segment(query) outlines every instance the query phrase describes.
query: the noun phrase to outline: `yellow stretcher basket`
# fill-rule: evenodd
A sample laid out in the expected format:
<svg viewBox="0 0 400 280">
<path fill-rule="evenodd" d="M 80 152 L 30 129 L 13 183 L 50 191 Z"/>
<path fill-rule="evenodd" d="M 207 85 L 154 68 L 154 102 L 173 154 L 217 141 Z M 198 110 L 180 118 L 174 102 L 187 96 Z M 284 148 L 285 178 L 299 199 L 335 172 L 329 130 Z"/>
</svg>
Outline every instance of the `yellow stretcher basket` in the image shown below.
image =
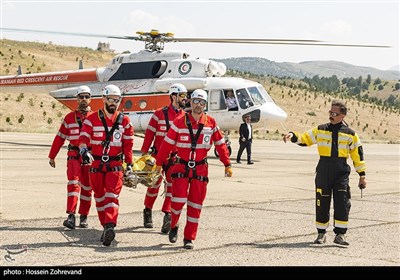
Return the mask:
<svg viewBox="0 0 400 280">
<path fill-rule="evenodd" d="M 124 185 L 132 188 L 136 188 L 137 184 L 141 183 L 147 187 L 153 188 L 158 187 L 157 182 L 159 181 L 161 174 L 156 171 L 156 162 L 155 158 L 150 155 L 144 155 L 134 161 L 132 167 L 133 173 L 128 176 L 124 176 Z M 124 163 L 124 170 L 126 166 Z"/>
</svg>

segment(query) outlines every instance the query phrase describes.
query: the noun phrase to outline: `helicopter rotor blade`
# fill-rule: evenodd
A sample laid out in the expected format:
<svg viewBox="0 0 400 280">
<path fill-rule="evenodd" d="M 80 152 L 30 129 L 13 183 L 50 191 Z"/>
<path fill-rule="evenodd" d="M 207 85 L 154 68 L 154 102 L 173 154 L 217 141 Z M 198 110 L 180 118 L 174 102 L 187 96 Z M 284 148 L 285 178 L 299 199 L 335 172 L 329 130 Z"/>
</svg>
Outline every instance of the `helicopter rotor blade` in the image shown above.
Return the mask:
<svg viewBox="0 0 400 280">
<path fill-rule="evenodd" d="M 81 33 L 69 32 L 53 31 L 33 30 L 29 29 L 7 28 L 2 27 L 0 30 L 8 32 L 14 32 L 37 33 L 57 35 L 65 35 L 87 37 L 107 38 L 114 39 L 133 40 L 138 41 L 153 40 L 157 39 L 163 42 L 191 42 L 214 43 L 253 44 L 260 44 L 283 45 L 295 45 L 318 46 L 343 47 L 354 47 L 377 48 L 390 48 L 390 46 L 384 45 L 354 44 L 348 44 L 328 43 L 323 41 L 315 40 L 289 39 L 267 39 L 251 38 L 247 39 L 231 38 L 182 38 L 168 37 L 162 34 L 151 36 L 150 33 L 146 33 L 145 36 L 123 36 L 117 35 L 97 34 Z"/>
<path fill-rule="evenodd" d="M 315 40 L 307 40 L 285 39 L 219 39 L 197 38 L 173 38 L 169 39 L 166 39 L 172 42 L 191 42 L 214 43 L 224 43 L 247 44 L 266 44 L 289 45 L 297 45 L 316 46 L 320 46 L 343 47 L 356 47 L 377 48 L 390 48 L 390 46 L 384 45 L 379 45 L 357 44 L 349 44 L 329 43 L 321 41 Z"/>
<path fill-rule="evenodd" d="M 215 43 L 255 43 L 253 42 L 264 43 L 274 42 L 278 43 L 283 42 L 289 43 L 293 42 L 314 43 L 322 42 L 323 41 L 315 40 L 291 39 L 262 39 L 256 38 L 258 39 L 251 38 L 245 39 L 241 39 L 235 38 L 237 39 L 225 38 L 177 38 L 173 37 L 175 38 L 169 38 L 166 40 L 173 42 L 203 42 L 208 43 L 206 42 Z"/>
<path fill-rule="evenodd" d="M 74 36 L 89 37 L 106 38 L 119 39 L 138 40 L 139 42 L 140 38 L 137 36 L 123 36 L 115 35 L 99 34 L 79 33 L 71 32 L 53 31 L 35 30 L 27 29 L 7 28 L 0 28 L 0 30 L 8 32 L 12 32 L 33 33 L 49 34 L 54 35 L 63 35 Z"/>
<path fill-rule="evenodd" d="M 237 39 L 199 38 L 176 38 L 172 37 L 170 38 L 165 38 L 165 41 L 172 42 L 199 42 L 222 43 L 241 43 L 264 42 L 307 42 L 311 43 L 312 42 L 316 43 L 322 41 L 314 40 L 308 40 L 286 39 Z M 36 33 L 48 34 L 57 35 L 64 35 L 77 36 L 88 37 L 111 38 L 115 39 L 138 40 L 142 39 L 138 36 L 123 36 L 117 35 L 97 34 L 81 33 L 71 32 L 53 31 L 35 30 L 29 29 L 7 28 L 0 28 L 0 30 L 11 32 Z"/>
</svg>

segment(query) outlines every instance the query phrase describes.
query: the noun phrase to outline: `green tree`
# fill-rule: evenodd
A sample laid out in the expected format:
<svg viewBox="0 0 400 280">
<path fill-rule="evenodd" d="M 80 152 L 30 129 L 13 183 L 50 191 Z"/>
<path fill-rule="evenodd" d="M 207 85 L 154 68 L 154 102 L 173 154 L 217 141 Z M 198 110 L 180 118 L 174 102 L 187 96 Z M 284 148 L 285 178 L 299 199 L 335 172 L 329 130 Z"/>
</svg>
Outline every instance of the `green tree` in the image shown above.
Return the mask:
<svg viewBox="0 0 400 280">
<path fill-rule="evenodd" d="M 359 86 L 355 86 L 357 87 L 353 87 L 351 90 L 351 93 L 355 95 L 359 95 L 361 92 L 361 90 Z"/>
<path fill-rule="evenodd" d="M 357 85 L 357 81 L 352 77 L 351 76 L 348 80 L 347 85 L 348 88 L 351 88 L 356 86 Z"/>
<path fill-rule="evenodd" d="M 368 83 L 364 81 L 361 86 L 362 90 L 368 90 L 369 86 L 369 84 Z"/>
<path fill-rule="evenodd" d="M 394 95 L 390 95 L 386 101 L 384 103 L 389 106 L 393 106 L 395 107 L 397 106 L 399 102 L 398 102 L 396 97 Z"/>
<path fill-rule="evenodd" d="M 362 76 L 359 76 L 358 80 L 357 78 L 357 86 L 361 87 L 362 83 Z"/>
<path fill-rule="evenodd" d="M 370 74 L 368 74 L 366 81 L 366 82 L 369 86 L 371 83 L 371 81 L 372 79 Z"/>
<path fill-rule="evenodd" d="M 379 78 L 378 78 L 374 80 L 374 85 L 377 85 L 382 83 L 381 79 Z"/>
</svg>

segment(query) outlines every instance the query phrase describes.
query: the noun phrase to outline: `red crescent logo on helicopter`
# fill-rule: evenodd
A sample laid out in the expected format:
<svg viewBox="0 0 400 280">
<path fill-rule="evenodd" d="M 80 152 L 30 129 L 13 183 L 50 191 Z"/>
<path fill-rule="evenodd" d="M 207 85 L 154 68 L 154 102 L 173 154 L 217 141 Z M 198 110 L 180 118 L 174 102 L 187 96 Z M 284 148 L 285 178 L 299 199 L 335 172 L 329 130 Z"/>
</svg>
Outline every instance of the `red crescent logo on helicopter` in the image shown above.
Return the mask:
<svg viewBox="0 0 400 280">
<path fill-rule="evenodd" d="M 185 75 L 189 73 L 191 71 L 192 65 L 189 61 L 184 61 L 186 62 L 182 62 L 178 68 L 178 70 L 181 75 Z"/>
</svg>

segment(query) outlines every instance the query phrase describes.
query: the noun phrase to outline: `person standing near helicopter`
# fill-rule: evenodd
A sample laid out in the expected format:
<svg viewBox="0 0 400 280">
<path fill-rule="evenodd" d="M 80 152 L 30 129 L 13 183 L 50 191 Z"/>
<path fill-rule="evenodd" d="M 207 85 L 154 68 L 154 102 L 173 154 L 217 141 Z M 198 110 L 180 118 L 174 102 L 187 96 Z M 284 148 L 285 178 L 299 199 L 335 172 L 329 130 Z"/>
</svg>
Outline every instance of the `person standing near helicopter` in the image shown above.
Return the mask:
<svg viewBox="0 0 400 280">
<path fill-rule="evenodd" d="M 175 163 L 172 168 L 172 176 L 171 223 L 171 229 L 169 233 L 169 241 L 174 244 L 177 240 L 178 230 L 178 223 L 182 209 L 187 202 L 187 218 L 184 233 L 184 249 L 193 249 L 194 246 L 192 241 L 196 239 L 202 205 L 206 196 L 208 180 L 208 171 L 207 154 L 214 143 L 218 152 L 220 160 L 225 166 L 225 176 L 232 177 L 232 170 L 230 162 L 229 155 L 224 138 L 214 118 L 204 113 L 205 108 L 207 101 L 207 92 L 201 89 L 196 89 L 191 96 L 191 112 L 187 112 L 183 115 L 175 119 L 162 143 L 156 159 L 157 171 L 161 172 L 162 166 L 166 162 L 169 155 L 174 149 L 178 149 Z"/>
<path fill-rule="evenodd" d="M 56 136 L 55 136 L 48 156 L 50 166 L 54 168 L 56 167 L 55 159 L 60 149 L 64 145 L 65 141 L 69 139 L 67 163 L 67 176 L 68 180 L 67 191 L 67 203 L 66 212 L 69 216 L 64 220 L 63 225 L 70 229 L 75 229 L 75 215 L 79 198 L 80 201 L 79 209 L 80 219 L 79 227 L 83 228 L 88 228 L 87 218 L 91 205 L 92 189 L 89 180 L 89 165 L 82 165 L 82 161 L 79 154 L 78 140 L 82 125 L 84 121 L 92 112 L 89 105 L 91 100 L 91 89 L 87 86 L 80 86 L 77 90 L 77 94 L 78 110 L 69 113 L 65 116 Z"/>
<path fill-rule="evenodd" d="M 126 175 L 132 172 L 133 127 L 130 121 L 129 117 L 116 110 L 121 101 L 121 91 L 116 85 L 107 85 L 102 91 L 104 108 L 97 111 L 92 114 L 84 121 L 79 139 L 80 154 L 84 163 L 91 164 L 90 173 L 90 178 L 94 194 L 99 220 L 104 229 L 100 239 L 104 246 L 109 246 L 115 237 L 115 233 L 114 229 L 117 223 L 119 204 L 119 195 L 122 189 L 124 172 L 122 165 L 124 160 L 127 165 L 125 172 Z M 88 146 L 91 146 L 92 150 L 88 151 Z"/>
<path fill-rule="evenodd" d="M 175 118 L 184 114 L 183 108 L 185 108 L 187 97 L 187 90 L 185 86 L 179 83 L 175 83 L 169 89 L 169 93 L 171 102 L 170 105 L 157 109 L 152 116 L 147 127 L 144 140 L 141 149 L 142 153 L 147 154 L 152 144 L 151 155 L 155 157 L 160 149 L 161 144 Z M 163 166 L 163 172 L 165 176 L 165 183 L 166 189 L 164 202 L 162 208 L 162 212 L 164 212 L 163 224 L 161 230 L 162 233 L 168 233 L 170 229 L 171 219 L 171 191 L 172 181 L 171 174 L 172 166 L 176 153 L 176 149 L 174 149 L 169 156 L 168 161 Z M 145 208 L 143 211 L 143 222 L 145 228 L 153 228 L 152 213 L 152 209 L 157 197 L 162 181 L 162 177 L 160 177 L 154 187 L 148 187 L 145 197 L 144 204 Z"/>
<path fill-rule="evenodd" d="M 347 162 L 347 157 L 351 157 L 355 170 L 359 176 L 359 181 L 358 185 L 360 189 L 366 188 L 366 166 L 362 144 L 357 133 L 348 126 L 344 119 L 347 114 L 347 108 L 344 103 L 338 100 L 333 100 L 331 104 L 331 108 L 328 113 L 330 122 L 315 127 L 303 133 L 291 131 L 283 136 L 283 142 L 290 141 L 301 146 L 310 146 L 316 143 L 320 157 L 316 170 L 315 184 L 316 194 L 316 226 L 318 234 L 314 242 L 316 244 L 322 244 L 326 242 L 326 231 L 329 226 L 331 198 L 333 194 L 334 218 L 334 230 L 335 235 L 334 243 L 345 246 L 349 245 L 345 235 L 347 231 L 348 227 L 349 214 L 351 206 L 350 198 L 351 198 L 349 182 L 349 176 L 351 169 Z"/>
<path fill-rule="evenodd" d="M 251 115 L 249 114 L 244 117 L 244 122 L 240 125 L 239 132 L 239 144 L 240 146 L 238 151 L 237 158 L 236 162 L 239 164 L 241 163 L 241 157 L 244 150 L 245 149 L 246 149 L 247 157 L 247 164 L 251 165 L 255 163 L 251 160 L 251 150 L 253 134 L 253 129 L 251 123 Z"/>
</svg>

